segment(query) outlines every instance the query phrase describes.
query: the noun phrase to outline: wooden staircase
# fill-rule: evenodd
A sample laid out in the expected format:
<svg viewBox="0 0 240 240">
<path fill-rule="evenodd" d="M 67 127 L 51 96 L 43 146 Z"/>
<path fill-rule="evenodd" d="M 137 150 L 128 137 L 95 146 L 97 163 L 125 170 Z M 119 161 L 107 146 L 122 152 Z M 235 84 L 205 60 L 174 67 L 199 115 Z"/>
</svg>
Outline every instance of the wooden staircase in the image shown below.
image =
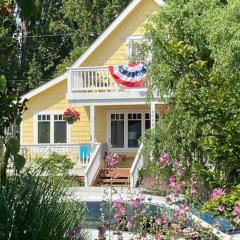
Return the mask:
<svg viewBox="0 0 240 240">
<path fill-rule="evenodd" d="M 96 186 L 108 186 L 112 185 L 117 186 L 128 186 L 130 183 L 130 168 L 119 168 L 113 169 L 103 168 L 105 169 L 101 169 L 99 175 L 98 173 L 97 182 Z"/>
</svg>

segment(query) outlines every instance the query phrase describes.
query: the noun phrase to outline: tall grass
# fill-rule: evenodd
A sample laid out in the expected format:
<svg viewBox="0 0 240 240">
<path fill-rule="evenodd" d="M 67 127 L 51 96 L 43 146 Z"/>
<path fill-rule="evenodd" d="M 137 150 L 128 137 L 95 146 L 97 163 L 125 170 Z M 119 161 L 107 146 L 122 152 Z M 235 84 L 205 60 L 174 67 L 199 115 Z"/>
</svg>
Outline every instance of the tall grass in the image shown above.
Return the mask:
<svg viewBox="0 0 240 240">
<path fill-rule="evenodd" d="M 36 171 L 32 175 L 33 181 L 28 181 L 26 177 L 21 179 L 18 177 L 9 178 L 6 186 L 0 186 L 0 240 L 61 240 L 68 239 L 68 229 L 72 228 L 77 223 L 83 223 L 85 213 L 84 206 L 74 201 L 66 200 L 67 192 L 66 183 L 60 179 L 47 180 L 39 177 Z"/>
</svg>

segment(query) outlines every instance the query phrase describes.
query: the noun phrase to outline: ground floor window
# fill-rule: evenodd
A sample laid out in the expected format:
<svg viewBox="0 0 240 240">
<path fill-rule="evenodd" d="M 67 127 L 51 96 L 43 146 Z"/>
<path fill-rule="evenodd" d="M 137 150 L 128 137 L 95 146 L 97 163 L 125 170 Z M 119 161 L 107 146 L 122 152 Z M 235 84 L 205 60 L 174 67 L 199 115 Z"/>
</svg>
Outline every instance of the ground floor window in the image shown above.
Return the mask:
<svg viewBox="0 0 240 240">
<path fill-rule="evenodd" d="M 139 140 L 145 133 L 145 131 L 151 127 L 151 122 L 150 113 L 148 112 L 124 112 L 122 113 L 110 113 L 110 143 L 112 148 L 138 148 L 139 146 Z M 156 120 L 160 119 L 158 114 L 156 114 L 156 115 Z"/>
<path fill-rule="evenodd" d="M 48 144 L 63 143 L 67 143 L 67 125 L 66 121 L 63 120 L 63 116 L 62 114 L 48 113 L 46 114 L 38 114 L 37 117 L 37 133 L 36 131 L 37 137 L 37 143 L 42 144 Z"/>
</svg>

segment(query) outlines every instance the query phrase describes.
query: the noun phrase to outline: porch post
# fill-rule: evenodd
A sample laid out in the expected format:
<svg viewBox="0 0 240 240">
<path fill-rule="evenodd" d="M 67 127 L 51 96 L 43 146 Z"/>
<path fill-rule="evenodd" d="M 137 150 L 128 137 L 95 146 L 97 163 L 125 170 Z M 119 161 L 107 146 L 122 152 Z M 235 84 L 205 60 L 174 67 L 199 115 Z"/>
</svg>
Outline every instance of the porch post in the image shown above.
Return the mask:
<svg viewBox="0 0 240 240">
<path fill-rule="evenodd" d="M 151 114 L 150 112 L 151 118 L 151 130 L 155 131 L 156 121 L 156 107 L 154 102 L 151 102 L 151 112 L 150 110 Z M 151 150 L 150 155 L 150 160 L 153 161 L 153 153 Z"/>
<path fill-rule="evenodd" d="M 154 130 L 155 129 L 156 121 L 156 110 L 155 103 L 153 102 L 151 102 L 151 130 Z"/>
<path fill-rule="evenodd" d="M 90 107 L 90 137 L 91 143 L 92 145 L 95 141 L 95 107 L 96 106 L 92 105 Z"/>
</svg>

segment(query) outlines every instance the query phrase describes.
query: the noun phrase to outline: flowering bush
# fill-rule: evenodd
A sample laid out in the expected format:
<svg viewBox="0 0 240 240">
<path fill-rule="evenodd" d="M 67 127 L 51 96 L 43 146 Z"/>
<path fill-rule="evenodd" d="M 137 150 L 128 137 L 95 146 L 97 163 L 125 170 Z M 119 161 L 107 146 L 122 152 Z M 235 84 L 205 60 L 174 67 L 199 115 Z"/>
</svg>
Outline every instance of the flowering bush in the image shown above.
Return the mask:
<svg viewBox="0 0 240 240">
<path fill-rule="evenodd" d="M 68 108 L 64 113 L 63 115 L 63 119 L 69 123 L 70 124 L 71 124 L 79 120 L 80 120 L 80 113 L 77 111 L 73 109 Z"/>
<path fill-rule="evenodd" d="M 222 189 L 213 189 L 213 191 L 210 197 L 210 200 L 205 203 L 203 207 L 203 211 L 206 211 L 210 212 L 213 216 L 220 215 L 226 217 L 232 221 L 236 223 L 240 224 L 240 185 L 236 185 L 238 186 L 233 187 L 231 191 L 229 193 L 225 193 Z"/>
<path fill-rule="evenodd" d="M 107 164 L 107 168 L 112 169 L 110 170 L 117 168 L 119 165 L 120 160 L 118 155 L 116 154 L 110 154 L 106 156 L 105 159 Z"/>
</svg>

